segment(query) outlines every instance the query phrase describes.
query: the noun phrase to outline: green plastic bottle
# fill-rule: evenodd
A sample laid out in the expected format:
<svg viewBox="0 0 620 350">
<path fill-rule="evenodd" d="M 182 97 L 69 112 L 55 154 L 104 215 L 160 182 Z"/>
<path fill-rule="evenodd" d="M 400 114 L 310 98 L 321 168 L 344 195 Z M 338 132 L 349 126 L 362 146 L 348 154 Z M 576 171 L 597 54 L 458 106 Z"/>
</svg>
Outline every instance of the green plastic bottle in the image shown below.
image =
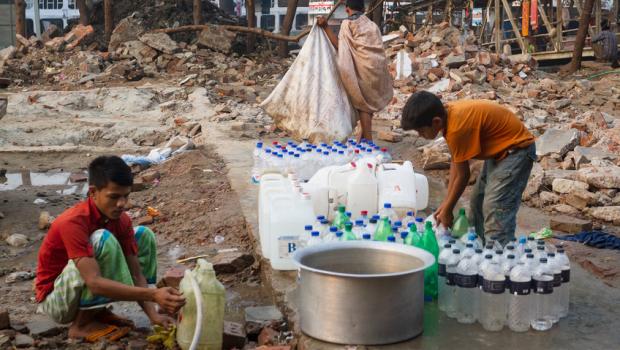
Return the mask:
<svg viewBox="0 0 620 350">
<path fill-rule="evenodd" d="M 376 241 L 387 241 L 388 235 L 389 237 L 392 233 L 392 229 L 390 224 L 389 217 L 386 216 L 381 219 L 377 226 L 377 229 L 375 233 L 374 237 Z"/>
<path fill-rule="evenodd" d="M 422 248 L 422 236 L 417 231 L 416 225 L 415 224 L 410 226 L 409 230 L 409 234 L 406 239 L 405 244 L 419 248 Z"/>
<path fill-rule="evenodd" d="M 422 237 L 422 248 L 430 253 L 435 257 L 435 263 L 424 271 L 424 289 L 425 299 L 436 299 L 438 295 L 438 261 L 439 249 L 435 234 L 432 228 L 432 222 L 426 222 L 425 231 Z"/>
<path fill-rule="evenodd" d="M 351 222 L 347 222 L 345 225 L 345 230 L 343 234 L 342 240 L 345 241 L 350 241 L 357 240 L 357 239 L 356 235 L 352 232 L 353 225 Z"/>
<path fill-rule="evenodd" d="M 343 229 L 345 224 L 348 220 L 348 218 L 345 211 L 346 210 L 344 205 L 339 205 L 332 225 L 338 227 L 339 230 Z"/>
<path fill-rule="evenodd" d="M 465 208 L 461 208 L 459 211 L 459 214 L 455 221 L 454 220 L 452 231 L 452 236 L 456 238 L 460 238 L 464 235 L 468 233 L 468 230 L 470 226 L 469 222 L 467 218 Z"/>
</svg>

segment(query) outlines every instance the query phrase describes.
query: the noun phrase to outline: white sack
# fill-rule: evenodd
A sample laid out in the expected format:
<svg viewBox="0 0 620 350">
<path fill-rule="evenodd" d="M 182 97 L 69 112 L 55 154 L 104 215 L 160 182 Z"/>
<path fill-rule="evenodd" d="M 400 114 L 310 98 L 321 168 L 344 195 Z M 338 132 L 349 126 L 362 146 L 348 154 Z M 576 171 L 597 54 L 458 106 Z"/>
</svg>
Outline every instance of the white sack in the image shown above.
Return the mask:
<svg viewBox="0 0 620 350">
<path fill-rule="evenodd" d="M 343 140 L 351 134 L 353 125 L 357 118 L 342 84 L 337 69 L 336 52 L 324 31 L 315 25 L 309 34 L 298 56 L 281 81 L 267 98 L 260 106 L 275 120 L 279 128 L 285 130 L 298 139 L 308 139 L 312 142 L 330 142 L 334 140 Z"/>
</svg>

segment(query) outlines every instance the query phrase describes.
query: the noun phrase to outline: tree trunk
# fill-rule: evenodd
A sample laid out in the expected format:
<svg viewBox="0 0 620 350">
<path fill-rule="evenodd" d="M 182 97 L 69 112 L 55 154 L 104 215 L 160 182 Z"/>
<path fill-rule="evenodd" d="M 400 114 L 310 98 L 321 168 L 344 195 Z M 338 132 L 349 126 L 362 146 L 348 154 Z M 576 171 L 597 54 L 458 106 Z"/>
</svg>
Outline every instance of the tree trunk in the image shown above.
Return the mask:
<svg viewBox="0 0 620 350">
<path fill-rule="evenodd" d="M 610 26 L 610 28 L 612 32 L 616 32 L 617 30 L 617 21 L 619 6 L 619 0 L 614 0 L 612 8 L 609 14 L 609 17 L 608 22 Z"/>
<path fill-rule="evenodd" d="M 85 26 L 90 24 L 90 12 L 86 4 L 86 0 L 76 0 L 76 4 L 78 8 L 80 15 L 79 23 L 82 25 L 86 25 Z"/>
<path fill-rule="evenodd" d="M 16 18 L 15 26 L 16 34 L 19 34 L 26 38 L 26 26 L 25 13 L 26 5 L 25 0 L 15 0 L 15 4 Z"/>
<path fill-rule="evenodd" d="M 105 38 L 106 42 L 109 42 L 114 28 L 113 7 L 113 0 L 104 0 L 104 26 Z"/>
<path fill-rule="evenodd" d="M 562 72 L 565 74 L 571 74 L 577 71 L 581 67 L 582 55 L 586 37 L 588 33 L 588 29 L 591 17 L 592 10 L 594 5 L 594 0 L 586 0 L 585 4 L 580 17 L 578 30 L 575 41 L 575 46 L 571 62 L 567 66 L 563 67 Z"/>
<path fill-rule="evenodd" d="M 193 23 L 194 25 L 198 25 L 202 24 L 203 20 L 202 11 L 202 0 L 193 0 Z"/>
<path fill-rule="evenodd" d="M 246 0 L 246 13 L 248 28 L 253 28 L 256 26 L 255 19 L 255 11 L 254 0 Z M 248 53 L 253 52 L 255 44 L 256 37 L 253 34 L 247 35 L 246 49 Z"/>
<path fill-rule="evenodd" d="M 445 5 L 444 12 L 444 21 L 450 23 L 451 25 L 452 13 L 452 0 L 447 0 Z"/>
<path fill-rule="evenodd" d="M 284 22 L 281 28 L 280 34 L 287 36 L 289 35 L 296 12 L 298 4 L 298 0 L 289 0 L 287 4 L 287 11 L 284 20 Z M 278 45 L 278 53 L 280 57 L 284 58 L 288 56 L 288 42 L 284 41 L 280 41 Z"/>
</svg>

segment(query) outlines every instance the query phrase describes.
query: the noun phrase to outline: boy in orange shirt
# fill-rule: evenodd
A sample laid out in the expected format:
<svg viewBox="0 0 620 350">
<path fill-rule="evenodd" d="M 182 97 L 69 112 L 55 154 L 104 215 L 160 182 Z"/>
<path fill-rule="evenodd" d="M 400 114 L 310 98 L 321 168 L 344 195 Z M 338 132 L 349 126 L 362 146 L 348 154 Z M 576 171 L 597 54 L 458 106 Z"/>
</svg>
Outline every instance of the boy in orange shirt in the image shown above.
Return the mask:
<svg viewBox="0 0 620 350">
<path fill-rule="evenodd" d="M 477 233 L 482 237 L 493 236 L 504 244 L 514 237 L 516 225 L 516 216 L 533 164 L 536 159 L 535 139 L 522 122 L 508 109 L 496 103 L 484 100 L 466 100 L 450 102 L 444 105 L 439 98 L 430 92 L 422 91 L 412 94 L 404 108 L 401 123 L 403 130 L 415 130 L 425 139 L 435 139 L 440 132 L 445 139 L 452 156 L 447 196 L 434 214 L 437 221 L 447 227 L 452 227 L 454 207 L 467 185 L 470 176 L 469 159 L 481 159 L 485 162 L 472 194 L 470 208 Z"/>
</svg>

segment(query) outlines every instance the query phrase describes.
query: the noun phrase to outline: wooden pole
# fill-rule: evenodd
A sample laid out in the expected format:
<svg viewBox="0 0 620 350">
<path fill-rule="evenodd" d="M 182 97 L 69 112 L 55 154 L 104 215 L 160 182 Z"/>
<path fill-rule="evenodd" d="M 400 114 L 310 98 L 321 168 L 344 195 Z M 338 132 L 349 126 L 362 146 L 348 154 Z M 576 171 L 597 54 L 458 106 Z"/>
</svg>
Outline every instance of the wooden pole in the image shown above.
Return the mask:
<svg viewBox="0 0 620 350">
<path fill-rule="evenodd" d="M 105 38 L 106 42 L 109 42 L 114 28 L 114 21 L 113 14 L 114 16 L 113 7 L 113 0 L 104 0 L 104 26 Z"/>
<path fill-rule="evenodd" d="M 563 4 L 561 0 L 556 0 L 556 12 L 557 18 L 556 20 L 557 24 L 556 31 L 556 45 L 561 51 L 562 47 L 563 35 L 562 36 L 563 26 Z"/>
<path fill-rule="evenodd" d="M 292 25 L 297 9 L 298 4 L 298 0 L 289 0 L 287 4 L 287 11 L 285 16 L 283 25 L 282 25 L 280 33 L 287 36 L 289 36 Z M 288 56 L 288 42 L 284 41 L 280 41 L 278 44 L 278 52 L 279 56 L 283 58 Z"/>
<path fill-rule="evenodd" d="M 619 0 L 614 0 L 612 8 L 609 15 L 609 22 L 611 31 L 615 33 L 617 30 L 617 22 L 619 6 Z"/>
<path fill-rule="evenodd" d="M 495 4 L 495 41 L 496 51 L 497 55 L 502 53 L 502 48 L 500 47 L 501 43 L 501 19 L 500 4 L 500 0 L 494 0 Z"/>
<path fill-rule="evenodd" d="M 76 4 L 80 14 L 79 22 L 81 25 L 85 25 L 85 26 L 90 24 L 90 13 L 87 5 L 85 0 L 76 0 Z"/>
<path fill-rule="evenodd" d="M 594 5 L 594 0 L 586 0 L 583 8 L 581 12 L 579 23 L 579 27 L 576 38 L 575 43 L 575 49 L 573 50 L 573 54 L 571 62 L 564 68 L 562 70 L 562 74 L 569 74 L 573 73 L 578 70 L 581 66 L 582 55 L 586 37 L 588 32 L 589 22 L 591 18 L 592 9 Z"/>
<path fill-rule="evenodd" d="M 246 14 L 248 29 L 253 29 L 256 27 L 255 18 L 255 11 L 254 0 L 246 0 Z M 256 38 L 254 35 L 247 35 L 246 48 L 247 52 L 253 52 L 255 44 Z"/>
<path fill-rule="evenodd" d="M 193 0 L 193 23 L 194 25 L 198 25 L 202 24 L 203 20 L 202 11 L 202 0 Z"/>
<path fill-rule="evenodd" d="M 479 42 L 482 43 L 483 41 L 484 36 L 486 27 L 488 20 L 487 16 L 488 16 L 492 1 L 493 0 L 487 0 L 487 3 L 485 12 L 483 13 L 483 17 L 482 21 L 481 30 L 479 36 Z"/>
<path fill-rule="evenodd" d="M 372 11 L 372 16 L 373 20 L 378 27 L 382 29 L 383 15 L 383 4 L 382 6 L 383 1 L 381 0 L 377 0 L 378 4 L 374 4 L 376 5 Z"/>
<path fill-rule="evenodd" d="M 433 6 L 432 4 L 428 6 L 427 14 L 426 18 L 426 22 L 425 25 L 432 25 L 433 23 Z"/>
<path fill-rule="evenodd" d="M 560 49 L 555 38 L 551 37 L 550 33 L 551 33 L 553 28 L 545 12 L 545 7 L 543 6 L 539 6 L 538 9 L 544 24 L 547 30 L 547 34 L 554 47 L 556 52 L 560 52 Z"/>
<path fill-rule="evenodd" d="M 502 0 L 502 1 L 504 8 L 505 13 L 507 14 L 513 30 L 518 40 L 522 53 L 527 53 L 527 49 L 525 45 L 525 43 L 518 28 L 513 16 L 511 8 L 509 5 L 507 0 Z"/>
<path fill-rule="evenodd" d="M 25 0 L 15 0 L 15 14 L 16 12 L 15 28 L 16 34 L 19 34 L 26 38 L 26 26 L 25 13 L 26 5 Z"/>
<path fill-rule="evenodd" d="M 452 0 L 447 0 L 446 3 L 444 11 L 444 21 L 450 23 L 451 25 L 452 5 Z"/>
<path fill-rule="evenodd" d="M 595 10 L 595 25 L 596 27 L 595 34 L 599 33 L 601 31 L 602 19 L 602 15 L 601 10 L 602 12 L 601 0 L 595 0 L 594 8 Z"/>
</svg>

